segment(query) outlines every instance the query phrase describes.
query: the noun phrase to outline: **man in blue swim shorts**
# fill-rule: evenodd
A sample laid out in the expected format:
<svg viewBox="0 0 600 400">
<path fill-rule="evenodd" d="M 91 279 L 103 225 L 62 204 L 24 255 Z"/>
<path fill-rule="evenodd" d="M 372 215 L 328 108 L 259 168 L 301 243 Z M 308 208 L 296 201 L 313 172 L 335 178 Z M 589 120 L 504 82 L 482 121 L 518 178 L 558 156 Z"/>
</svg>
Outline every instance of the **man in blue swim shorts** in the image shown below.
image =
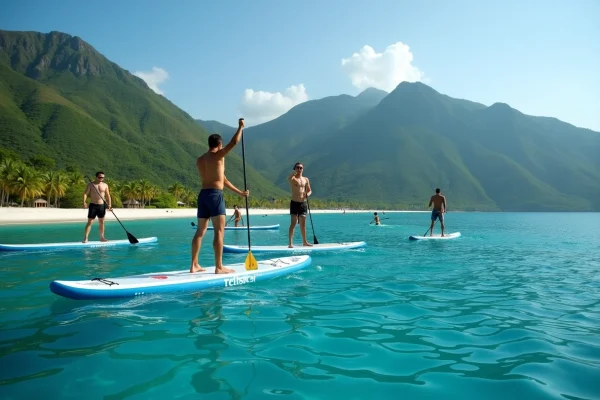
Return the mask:
<svg viewBox="0 0 600 400">
<path fill-rule="evenodd" d="M 441 190 L 438 188 L 434 191 L 437 193 L 430 198 L 429 207 L 433 206 L 431 217 L 430 236 L 434 235 L 433 232 L 434 225 L 437 219 L 439 219 L 441 224 L 441 236 L 444 237 L 444 217 L 443 215 L 446 209 L 446 197 L 440 194 Z"/>
<path fill-rule="evenodd" d="M 225 175 L 225 157 L 240 141 L 244 125 L 243 117 L 239 122 L 238 129 L 227 146 L 223 147 L 221 135 L 216 134 L 210 135 L 208 139 L 209 150 L 197 159 L 196 167 L 202 182 L 202 187 L 198 196 L 197 216 L 198 220 L 197 230 L 192 240 L 192 257 L 190 273 L 206 271 L 199 264 L 198 260 L 202 241 L 207 229 L 209 219 L 211 220 L 214 230 L 213 246 L 215 258 L 215 273 L 220 274 L 235 272 L 222 266 L 223 243 L 226 209 L 223 194 L 224 187 L 243 197 L 248 197 L 249 191 L 241 191 L 228 181 Z"/>
</svg>

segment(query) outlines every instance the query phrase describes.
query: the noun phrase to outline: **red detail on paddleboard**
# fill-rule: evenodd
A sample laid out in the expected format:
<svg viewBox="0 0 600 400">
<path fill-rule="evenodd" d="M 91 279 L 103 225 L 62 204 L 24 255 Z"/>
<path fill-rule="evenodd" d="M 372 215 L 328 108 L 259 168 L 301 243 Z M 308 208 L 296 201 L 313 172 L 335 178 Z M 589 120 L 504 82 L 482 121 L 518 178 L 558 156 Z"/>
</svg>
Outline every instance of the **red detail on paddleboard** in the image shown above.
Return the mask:
<svg viewBox="0 0 600 400">
<path fill-rule="evenodd" d="M 157 279 L 168 279 L 168 277 L 163 275 L 161 276 L 152 276 L 152 278 Z"/>
</svg>

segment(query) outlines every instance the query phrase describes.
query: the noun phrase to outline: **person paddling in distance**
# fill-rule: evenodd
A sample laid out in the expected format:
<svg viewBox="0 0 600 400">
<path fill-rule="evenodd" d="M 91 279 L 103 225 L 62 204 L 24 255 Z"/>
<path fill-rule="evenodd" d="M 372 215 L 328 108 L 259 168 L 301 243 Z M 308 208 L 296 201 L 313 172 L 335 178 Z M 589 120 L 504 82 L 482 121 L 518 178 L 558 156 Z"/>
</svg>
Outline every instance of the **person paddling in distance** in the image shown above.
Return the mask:
<svg viewBox="0 0 600 400">
<path fill-rule="evenodd" d="M 376 225 L 380 225 L 380 219 L 377 212 L 374 212 L 374 220 L 370 222 L 373 223 L 374 221 Z"/>
<path fill-rule="evenodd" d="M 288 177 L 288 182 L 290 186 L 292 198 L 290 202 L 290 209 L 291 221 L 289 229 L 289 248 L 293 248 L 293 237 L 296 224 L 299 223 L 303 242 L 303 246 L 313 246 L 306 239 L 306 218 L 308 209 L 306 200 L 312 193 L 309 180 L 308 178 L 303 176 L 303 164 L 299 162 L 294 165 L 294 170 Z"/>
<path fill-rule="evenodd" d="M 242 191 L 235 187 L 225 176 L 225 157 L 239 142 L 243 133 L 244 119 L 240 118 L 238 122 L 238 129 L 228 144 L 223 148 L 221 135 L 211 134 L 208 139 L 209 150 L 197 159 L 196 165 L 202 184 L 198 197 L 197 208 L 198 227 L 192 241 L 192 256 L 190 273 L 206 271 L 200 265 L 198 261 L 202 240 L 207 230 L 209 218 L 211 220 L 214 230 L 213 246 L 215 261 L 215 274 L 231 273 L 235 270 L 225 268 L 222 263 L 224 228 L 225 224 L 226 210 L 223 192 L 224 187 L 242 197 L 249 197 L 249 190 Z"/>
<path fill-rule="evenodd" d="M 446 211 L 446 200 L 445 196 L 441 195 L 441 190 L 438 188 L 435 189 L 436 194 L 431 197 L 428 207 L 431 207 L 433 203 L 433 208 L 431 216 L 430 236 L 433 236 L 434 225 L 437 219 L 439 219 L 441 224 L 441 236 L 444 237 L 444 228 L 445 230 L 444 221 L 444 217 L 443 215 Z"/>
<path fill-rule="evenodd" d="M 83 195 L 83 204 L 84 208 L 88 208 L 88 221 L 85 226 L 83 243 L 87 243 L 92 224 L 95 218 L 98 217 L 98 222 L 100 238 L 100 242 L 107 242 L 104 232 L 105 231 L 104 222 L 107 206 L 103 199 L 106 199 L 108 203 L 108 210 L 112 211 L 110 191 L 108 185 L 104 182 L 105 176 L 104 172 L 100 171 L 96 173 L 94 182 L 88 182 Z M 88 195 L 90 198 L 90 203 L 88 207 L 87 200 Z"/>
<path fill-rule="evenodd" d="M 235 227 L 238 227 L 239 225 L 240 220 L 242 219 L 240 210 L 239 210 L 237 205 L 234 205 L 234 213 L 233 218 L 234 216 Z M 242 223 L 243 225 L 243 220 Z"/>
</svg>

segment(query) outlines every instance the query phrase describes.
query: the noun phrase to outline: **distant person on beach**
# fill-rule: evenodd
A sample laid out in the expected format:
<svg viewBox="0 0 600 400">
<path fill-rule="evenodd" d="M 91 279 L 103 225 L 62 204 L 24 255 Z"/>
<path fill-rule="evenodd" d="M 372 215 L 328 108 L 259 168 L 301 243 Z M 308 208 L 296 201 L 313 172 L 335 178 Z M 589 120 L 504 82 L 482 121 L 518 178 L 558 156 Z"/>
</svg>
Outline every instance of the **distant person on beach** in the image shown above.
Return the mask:
<svg viewBox="0 0 600 400">
<path fill-rule="evenodd" d="M 96 178 L 93 182 L 89 182 L 87 185 L 83 195 L 83 204 L 84 208 L 88 208 L 88 221 L 85 226 L 83 243 L 87 243 L 92 224 L 95 218 L 98 217 L 98 222 L 100 238 L 100 242 L 107 242 L 104 232 L 104 220 L 107 208 L 112 211 L 110 191 L 108 185 L 104 182 L 105 176 L 104 172 L 100 171 L 95 174 Z M 88 195 L 90 199 L 90 203 L 88 207 L 87 200 Z M 103 199 L 103 198 L 109 203 L 107 205 Z"/>
<path fill-rule="evenodd" d="M 238 227 L 239 225 L 240 220 L 242 219 L 241 214 L 239 210 L 237 205 L 234 205 L 234 213 L 233 218 L 234 216 L 235 227 Z M 242 222 L 243 224 L 243 221 Z"/>
<path fill-rule="evenodd" d="M 190 273 L 206 271 L 199 264 L 198 259 L 203 237 L 207 229 L 209 218 L 212 222 L 214 233 L 213 245 L 215 261 L 215 273 L 220 274 L 231 273 L 235 271 L 224 267 L 222 261 L 224 228 L 226 212 L 223 190 L 224 186 L 241 197 L 249 197 L 249 191 L 242 191 L 235 187 L 225 176 L 225 157 L 240 141 L 244 126 L 244 119 L 240 118 L 238 122 L 238 129 L 228 144 L 223 148 L 221 135 L 211 134 L 208 139 L 209 150 L 197 159 L 196 168 L 202 182 L 202 187 L 198 195 L 197 208 L 198 228 L 192 240 L 192 257 Z"/>
<path fill-rule="evenodd" d="M 434 225 L 437 219 L 439 219 L 441 224 L 441 236 L 444 237 L 444 217 L 443 215 L 446 211 L 446 200 L 445 196 L 441 195 L 441 190 L 438 188 L 435 189 L 436 194 L 431 197 L 428 207 L 431 207 L 433 203 L 433 208 L 431 216 L 430 235 L 431 237 L 433 234 Z"/>
<path fill-rule="evenodd" d="M 374 220 L 370 222 L 373 223 L 374 221 L 376 225 L 380 225 L 380 219 L 377 212 L 374 212 Z"/>
<path fill-rule="evenodd" d="M 287 179 L 291 189 L 291 194 L 292 198 L 290 202 L 290 209 L 291 221 L 289 229 L 289 248 L 293 248 L 293 237 L 296 224 L 299 223 L 304 246 L 313 246 L 306 239 L 306 227 L 307 205 L 307 199 L 312 193 L 309 180 L 308 178 L 303 176 L 303 164 L 299 162 L 294 165 L 294 169 Z"/>
</svg>

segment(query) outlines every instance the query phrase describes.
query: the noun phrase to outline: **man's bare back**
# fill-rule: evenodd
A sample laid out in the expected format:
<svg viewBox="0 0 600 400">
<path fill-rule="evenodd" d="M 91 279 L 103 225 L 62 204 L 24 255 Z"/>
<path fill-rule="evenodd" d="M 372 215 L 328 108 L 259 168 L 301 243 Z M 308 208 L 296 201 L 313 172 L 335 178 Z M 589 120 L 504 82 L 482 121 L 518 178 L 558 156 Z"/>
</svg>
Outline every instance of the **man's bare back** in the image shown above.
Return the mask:
<svg viewBox="0 0 600 400">
<path fill-rule="evenodd" d="M 197 159 L 196 166 L 199 173 L 203 189 L 214 189 L 223 190 L 224 186 L 225 176 L 224 172 L 225 166 L 224 156 L 219 151 L 209 150 Z"/>
<path fill-rule="evenodd" d="M 436 194 L 432 196 L 430 200 L 430 204 L 433 204 L 433 209 L 435 210 L 442 211 L 445 207 L 446 202 L 445 200 L 445 196 L 437 194 Z"/>
</svg>

